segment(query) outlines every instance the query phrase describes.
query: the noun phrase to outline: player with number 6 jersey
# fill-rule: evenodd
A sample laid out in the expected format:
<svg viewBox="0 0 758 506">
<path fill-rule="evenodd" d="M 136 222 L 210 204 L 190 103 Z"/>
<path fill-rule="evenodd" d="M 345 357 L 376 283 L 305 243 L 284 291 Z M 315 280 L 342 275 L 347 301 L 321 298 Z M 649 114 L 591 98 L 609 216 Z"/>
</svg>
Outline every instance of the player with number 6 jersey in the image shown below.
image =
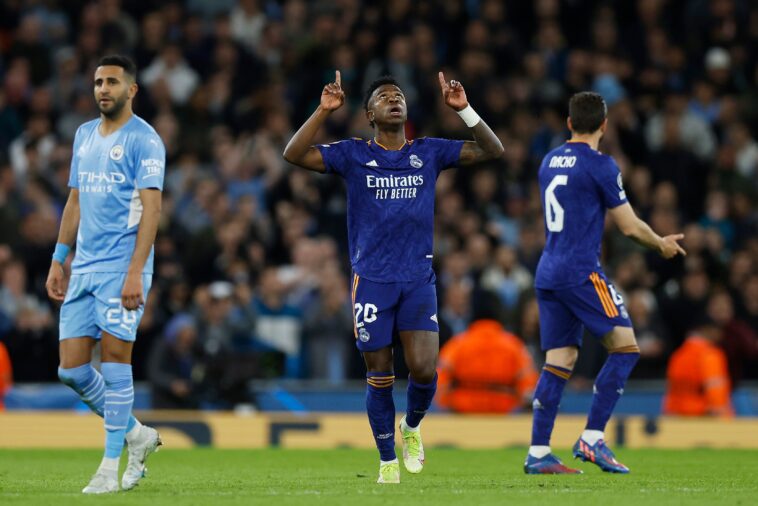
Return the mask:
<svg viewBox="0 0 758 506">
<path fill-rule="evenodd" d="M 583 91 L 570 99 L 568 125 L 572 133 L 571 140 L 546 155 L 539 169 L 539 182 L 545 216 L 546 244 L 538 265 L 535 281 L 540 321 L 541 347 L 546 353 L 546 361 L 534 394 L 532 440 L 524 467 L 527 474 L 575 474 L 581 472 L 567 467 L 550 451 L 549 442 L 563 390 L 575 364 L 585 328 L 607 347 L 609 355 L 595 382 L 593 399 L 586 427 L 573 449 L 573 457 L 594 463 L 607 472 L 628 473 L 630 469 L 618 462 L 604 441 L 604 429 L 623 390 L 626 381 L 639 357 L 639 350 L 623 299 L 606 277 L 599 261 L 606 211 L 623 233 L 640 244 L 658 252 L 667 259 L 686 252 L 676 242 L 684 237 L 680 234 L 661 237 L 636 216 L 627 200 L 620 171 L 614 159 L 598 151 L 598 146 L 607 126 L 607 107 L 601 95 Z"/>
<path fill-rule="evenodd" d="M 357 348 L 362 352 L 367 368 L 367 409 L 370 424 L 380 456 L 379 483 L 399 483 L 399 464 L 395 453 L 394 432 L 395 409 L 392 392 L 394 382 L 392 342 L 394 334 L 398 333 L 410 373 L 406 413 L 400 422 L 405 468 L 412 473 L 422 472 L 425 457 L 420 432 L 420 424 L 436 392 L 436 364 L 439 347 L 435 277 L 432 267 L 435 184 L 441 171 L 452 166 L 464 166 L 501 156 L 503 148 L 498 138 L 468 103 L 463 86 L 457 81 L 446 81 L 440 71 L 438 78 L 445 103 L 457 112 L 471 130 L 475 141 L 423 138 L 409 140 L 404 136 L 407 111 L 404 94 L 396 81 L 387 75 L 369 85 L 364 101 L 365 114 L 375 134 L 372 140 L 354 139 L 315 146 L 310 144 L 317 131 L 331 113 L 344 103 L 339 70 L 335 81 L 323 87 L 320 106 L 291 139 L 284 152 L 284 159 L 309 170 L 337 174 L 345 180 L 347 188 L 349 253 L 353 271 L 351 291 L 354 308 L 354 330 Z"/>
</svg>

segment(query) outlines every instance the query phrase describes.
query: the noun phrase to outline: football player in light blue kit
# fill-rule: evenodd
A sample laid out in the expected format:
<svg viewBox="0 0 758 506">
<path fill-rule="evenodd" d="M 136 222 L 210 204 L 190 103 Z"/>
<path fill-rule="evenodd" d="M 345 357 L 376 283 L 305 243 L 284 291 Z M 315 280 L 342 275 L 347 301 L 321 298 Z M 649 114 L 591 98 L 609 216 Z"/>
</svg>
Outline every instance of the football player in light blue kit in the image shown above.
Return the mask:
<svg viewBox="0 0 758 506">
<path fill-rule="evenodd" d="M 549 443 L 562 392 L 576 361 L 585 327 L 608 349 L 608 357 L 594 384 L 594 393 L 586 427 L 573 449 L 574 457 L 597 464 L 605 472 L 628 473 L 629 469 L 618 461 L 604 441 L 604 429 L 622 392 L 626 381 L 639 357 L 639 350 L 628 314 L 621 297 L 604 275 L 599 261 L 606 211 L 624 234 L 644 246 L 656 251 L 666 259 L 685 253 L 677 242 L 684 235 L 678 234 L 661 237 L 636 216 L 627 200 L 618 166 L 612 158 L 599 152 L 598 146 L 607 126 L 607 107 L 601 95 L 583 91 L 570 99 L 568 126 L 572 134 L 571 140 L 547 154 L 540 167 L 538 176 L 545 216 L 547 241 L 538 266 L 535 279 L 540 322 L 541 346 L 546 352 L 546 361 L 534 394 L 532 441 L 524 467 L 526 474 L 575 474 L 581 472 L 563 465 L 551 452 Z"/>
<path fill-rule="evenodd" d="M 394 382 L 392 341 L 395 333 L 399 335 L 406 363 L 410 371 L 406 413 L 400 422 L 404 465 L 410 473 L 420 473 L 425 461 L 419 426 L 436 392 L 436 363 L 439 350 L 435 277 L 432 267 L 435 184 L 441 171 L 452 166 L 463 166 L 498 157 L 504 152 L 501 142 L 469 105 L 462 85 L 456 81 L 447 82 L 440 71 L 438 78 L 445 103 L 457 112 L 471 130 L 474 140 L 467 141 L 430 138 L 405 139 L 407 112 L 404 94 L 394 79 L 388 76 L 377 80 L 369 86 L 364 101 L 366 117 L 374 129 L 374 139 L 353 139 L 317 146 L 311 145 L 315 134 L 331 113 L 344 103 L 339 70 L 335 82 L 326 85 L 322 91 L 321 104 L 288 143 L 283 156 L 290 162 L 313 171 L 338 174 L 346 181 L 349 250 L 353 272 L 352 291 L 356 345 L 363 354 L 367 369 L 367 405 L 368 417 L 380 456 L 379 483 L 398 483 L 400 475 L 394 440 L 395 409 L 392 392 Z"/>
<path fill-rule="evenodd" d="M 60 380 L 75 390 L 93 411 L 104 419 L 106 434 L 104 459 L 83 493 L 105 493 L 118 491 L 118 466 L 125 439 L 128 445 L 128 463 L 122 479 L 123 490 L 132 489 L 145 474 L 145 459 L 162 444 L 157 430 L 140 424 L 131 414 L 134 396 L 131 361 L 132 348 L 151 283 L 153 268 L 153 247 L 160 215 L 166 150 L 152 126 L 132 113 L 132 100 L 137 92 L 136 67 L 130 59 L 118 55 L 103 57 L 94 75 L 94 93 L 101 117 L 80 126 L 75 135 L 69 181 L 70 193 L 64 209 L 57 243 L 46 284 L 48 295 L 54 300 L 63 302 L 60 313 Z M 101 343 L 101 373 L 90 364 L 93 347 L 98 339 Z M 69 280 L 64 265 L 70 249 L 76 247 Z"/>
</svg>

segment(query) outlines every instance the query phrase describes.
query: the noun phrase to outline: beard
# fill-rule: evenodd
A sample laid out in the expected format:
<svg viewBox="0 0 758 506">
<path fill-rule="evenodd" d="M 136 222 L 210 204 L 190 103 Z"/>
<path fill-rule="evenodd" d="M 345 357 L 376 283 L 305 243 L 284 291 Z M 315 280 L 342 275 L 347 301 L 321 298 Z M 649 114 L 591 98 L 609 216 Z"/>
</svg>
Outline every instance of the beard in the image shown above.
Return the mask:
<svg viewBox="0 0 758 506">
<path fill-rule="evenodd" d="M 127 93 L 125 93 L 119 97 L 112 97 L 112 101 L 110 105 L 104 107 L 99 101 L 97 102 L 98 108 L 103 115 L 110 119 L 113 119 L 118 117 L 123 109 L 128 99 Z"/>
</svg>

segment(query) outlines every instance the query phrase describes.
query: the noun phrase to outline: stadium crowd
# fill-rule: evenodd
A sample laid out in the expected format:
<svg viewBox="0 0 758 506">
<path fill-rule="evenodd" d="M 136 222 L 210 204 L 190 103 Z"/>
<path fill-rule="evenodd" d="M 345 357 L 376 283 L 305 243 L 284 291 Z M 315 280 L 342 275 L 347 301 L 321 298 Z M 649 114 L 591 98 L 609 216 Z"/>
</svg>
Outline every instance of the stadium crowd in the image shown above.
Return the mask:
<svg viewBox="0 0 758 506">
<path fill-rule="evenodd" d="M 442 342 L 468 328 L 473 302 L 484 292 L 496 293 L 502 305 L 501 322 L 524 341 L 538 366 L 542 360 L 532 279 L 545 237 L 536 171 L 543 155 L 567 139 L 567 100 L 573 92 L 590 89 L 602 93 L 609 106 L 609 128 L 601 145 L 622 167 L 627 194 L 638 213 L 661 235 L 684 231 L 687 258 L 666 263 L 613 232 L 604 243 L 603 258 L 635 324 L 642 358 L 632 378 L 663 379 L 669 356 L 682 344 L 697 316 L 707 315 L 720 331 L 714 338 L 727 353 L 732 387 L 758 376 L 758 69 L 758 4 L 744 0 L 641 0 L 634 2 L 543 0 L 388 0 L 384 2 L 279 0 L 98 0 L 5 0 L 0 7 L 0 339 L 9 351 L 16 381 L 57 381 L 57 309 L 46 299 L 44 285 L 66 195 L 72 139 L 78 125 L 97 116 L 91 81 L 97 59 L 110 52 L 131 55 L 139 66 L 136 112 L 155 127 L 168 149 L 162 224 L 156 244 L 155 277 L 135 348 L 134 379 L 153 381 L 160 406 L 186 407 L 240 402 L 249 378 L 319 378 L 334 382 L 363 375 L 362 361 L 354 346 L 346 239 L 345 192 L 340 178 L 310 173 L 287 164 L 280 155 L 291 133 L 316 107 L 322 87 L 340 69 L 348 103 L 331 117 L 320 141 L 372 135 L 363 110 L 363 90 L 375 77 L 392 73 L 400 82 L 409 106 L 408 136 L 468 137 L 466 126 L 440 99 L 436 71 L 462 82 L 472 105 L 500 137 L 507 151 L 502 159 L 473 169 L 444 171 L 437 183 L 436 257 Z M 603 361 L 601 347 L 589 339 L 573 380 L 577 388 L 587 387 Z"/>
</svg>

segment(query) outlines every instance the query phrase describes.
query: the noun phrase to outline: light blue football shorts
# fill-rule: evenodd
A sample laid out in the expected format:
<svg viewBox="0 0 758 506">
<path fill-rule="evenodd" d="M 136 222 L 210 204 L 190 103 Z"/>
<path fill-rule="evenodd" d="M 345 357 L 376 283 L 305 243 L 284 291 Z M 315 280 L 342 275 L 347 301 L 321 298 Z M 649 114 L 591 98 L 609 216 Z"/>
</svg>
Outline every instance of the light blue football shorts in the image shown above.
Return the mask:
<svg viewBox="0 0 758 506">
<path fill-rule="evenodd" d="M 72 275 L 60 313 L 59 340 L 80 337 L 89 337 L 100 339 L 103 331 L 125 341 L 133 342 L 136 338 L 136 333 L 144 311 L 144 305 L 135 310 L 125 310 L 121 304 L 121 294 L 127 273 L 86 273 Z M 143 297 L 146 302 L 152 281 L 152 274 L 142 274 Z"/>
</svg>

